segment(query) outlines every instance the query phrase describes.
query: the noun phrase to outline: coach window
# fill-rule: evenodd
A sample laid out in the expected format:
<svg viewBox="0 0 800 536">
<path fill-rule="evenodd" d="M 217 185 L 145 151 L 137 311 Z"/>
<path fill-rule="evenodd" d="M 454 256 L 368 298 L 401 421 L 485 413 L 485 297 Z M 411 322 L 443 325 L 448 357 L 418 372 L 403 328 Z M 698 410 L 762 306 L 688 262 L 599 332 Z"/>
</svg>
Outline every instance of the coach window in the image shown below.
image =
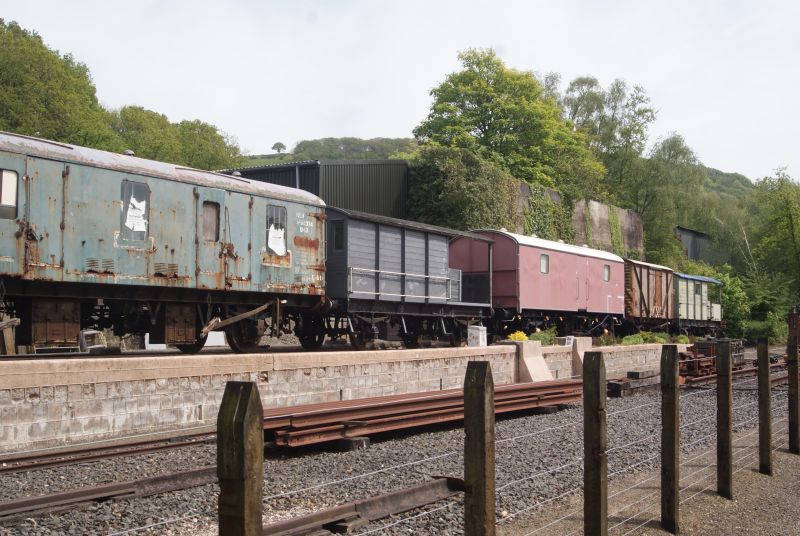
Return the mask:
<svg viewBox="0 0 800 536">
<path fill-rule="evenodd" d="M 332 225 L 332 232 L 333 250 L 340 251 L 344 249 L 345 239 L 344 232 L 344 221 L 341 220 L 331 221 Z"/>
<path fill-rule="evenodd" d="M 606 282 L 610 281 L 610 275 L 611 269 L 610 265 L 604 265 L 603 268 L 603 280 Z"/>
<path fill-rule="evenodd" d="M 142 241 L 146 240 L 148 235 L 149 215 L 149 204 L 150 190 L 148 184 L 125 180 L 122 183 L 121 197 L 122 201 L 121 222 L 121 236 L 122 240 L 131 241 Z"/>
<path fill-rule="evenodd" d="M 203 240 L 208 241 L 215 242 L 219 240 L 219 225 L 220 205 L 217 203 L 207 201 L 203 203 Z"/>
<path fill-rule="evenodd" d="M 545 254 L 541 254 L 540 257 L 540 272 L 544 274 L 548 274 L 549 272 L 549 255 Z"/>
<path fill-rule="evenodd" d="M 286 232 L 287 212 L 285 207 L 273 205 L 267 205 L 267 220 L 266 224 L 267 230 L 267 244 L 268 254 L 281 257 L 287 255 L 287 239 Z"/>
<path fill-rule="evenodd" d="M 17 191 L 18 175 L 15 171 L 3 170 L 0 176 L 0 218 L 7 219 L 15 219 L 17 215 Z"/>
</svg>

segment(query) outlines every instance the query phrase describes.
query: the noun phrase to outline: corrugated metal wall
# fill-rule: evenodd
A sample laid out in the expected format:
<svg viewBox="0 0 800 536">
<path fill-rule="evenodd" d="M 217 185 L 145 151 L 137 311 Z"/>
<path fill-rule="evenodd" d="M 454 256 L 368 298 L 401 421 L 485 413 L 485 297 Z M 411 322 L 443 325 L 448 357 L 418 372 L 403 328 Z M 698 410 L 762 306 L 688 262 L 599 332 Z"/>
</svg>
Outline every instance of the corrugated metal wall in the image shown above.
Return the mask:
<svg viewBox="0 0 800 536">
<path fill-rule="evenodd" d="M 401 160 L 383 160 L 381 161 L 326 161 L 321 163 L 321 190 L 320 195 L 327 204 L 343 208 L 398 218 L 406 218 L 407 180 L 408 170 L 406 162 Z"/>
<path fill-rule="evenodd" d="M 300 165 L 300 188 L 321 197 L 328 205 L 380 215 L 402 219 L 406 217 L 406 210 L 408 175 L 408 166 L 404 160 L 343 160 L 341 161 L 322 161 L 318 163 L 304 163 Z M 255 168 L 246 168 L 238 170 L 245 178 L 296 188 L 295 166 L 288 164 Z"/>
</svg>

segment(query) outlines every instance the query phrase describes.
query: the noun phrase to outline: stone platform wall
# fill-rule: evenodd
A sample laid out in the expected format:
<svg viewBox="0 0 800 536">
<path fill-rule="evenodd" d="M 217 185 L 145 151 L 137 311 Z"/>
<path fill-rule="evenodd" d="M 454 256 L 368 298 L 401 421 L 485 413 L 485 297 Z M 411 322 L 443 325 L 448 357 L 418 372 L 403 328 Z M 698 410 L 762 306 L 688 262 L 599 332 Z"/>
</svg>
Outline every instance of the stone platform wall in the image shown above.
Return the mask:
<svg viewBox="0 0 800 536">
<path fill-rule="evenodd" d="M 455 348 L 255 355 L 213 354 L 88 359 L 78 358 L 0 362 L 0 453 L 187 429 L 195 430 L 214 426 L 226 381 L 254 381 L 258 383 L 264 407 L 268 408 L 396 394 L 456 388 L 462 386 L 467 361 L 490 359 L 496 384 L 516 382 L 516 349 L 507 345 L 478 348 Z"/>
</svg>

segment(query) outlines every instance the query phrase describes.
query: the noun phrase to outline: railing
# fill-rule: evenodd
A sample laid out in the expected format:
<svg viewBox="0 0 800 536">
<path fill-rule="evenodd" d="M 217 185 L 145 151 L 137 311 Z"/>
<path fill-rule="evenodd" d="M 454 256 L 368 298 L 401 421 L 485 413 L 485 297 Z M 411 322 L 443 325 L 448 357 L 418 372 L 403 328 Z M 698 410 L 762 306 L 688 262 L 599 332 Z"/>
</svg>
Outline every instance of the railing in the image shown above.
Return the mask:
<svg viewBox="0 0 800 536">
<path fill-rule="evenodd" d="M 353 293 L 374 294 L 384 296 L 407 298 L 434 299 L 439 299 L 452 300 L 452 287 L 453 281 L 451 277 L 409 273 L 384 270 L 353 267 L 348 267 L 348 292 Z M 408 278 L 417 279 L 424 279 L 426 283 L 433 281 L 438 281 L 446 284 L 446 291 L 444 295 L 417 294 L 397 293 L 383 292 L 378 289 L 370 290 L 355 290 L 353 284 L 353 273 L 361 273 L 371 275 L 377 275 L 377 280 L 379 283 L 381 275 L 395 276 L 406 279 L 398 282 L 401 286 L 405 286 Z M 425 286 L 430 290 L 430 285 Z"/>
</svg>

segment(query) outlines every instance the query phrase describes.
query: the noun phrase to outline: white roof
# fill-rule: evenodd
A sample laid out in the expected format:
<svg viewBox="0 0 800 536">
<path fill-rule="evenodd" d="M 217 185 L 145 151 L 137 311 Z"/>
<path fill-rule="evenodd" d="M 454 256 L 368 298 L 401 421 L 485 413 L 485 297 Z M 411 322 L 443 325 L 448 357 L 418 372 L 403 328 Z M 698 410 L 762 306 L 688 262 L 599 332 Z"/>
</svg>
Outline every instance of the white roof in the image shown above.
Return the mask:
<svg viewBox="0 0 800 536">
<path fill-rule="evenodd" d="M 516 241 L 518 244 L 538 248 L 564 252 L 582 256 L 595 258 L 622 263 L 624 259 L 612 253 L 587 247 L 579 246 L 553 241 L 531 236 L 523 235 L 501 230 L 477 230 L 472 232 L 494 233 L 508 237 Z"/>
<path fill-rule="evenodd" d="M 625 259 L 625 261 L 634 264 L 649 267 L 656 269 L 668 271 L 672 272 L 675 271 L 671 268 L 664 266 L 645 262 L 631 259 Z"/>
</svg>

